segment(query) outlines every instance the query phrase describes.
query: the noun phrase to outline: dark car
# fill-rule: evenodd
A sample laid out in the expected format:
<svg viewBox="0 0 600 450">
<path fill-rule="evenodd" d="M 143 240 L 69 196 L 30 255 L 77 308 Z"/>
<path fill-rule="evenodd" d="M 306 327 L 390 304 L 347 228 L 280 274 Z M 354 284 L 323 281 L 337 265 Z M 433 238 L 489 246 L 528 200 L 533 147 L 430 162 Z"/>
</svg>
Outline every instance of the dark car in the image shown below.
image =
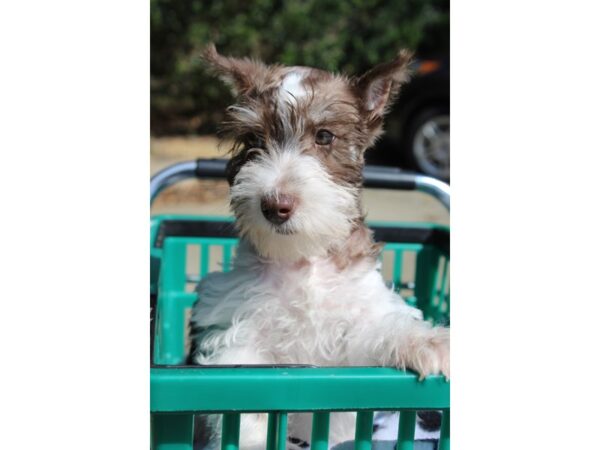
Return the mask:
<svg viewBox="0 0 600 450">
<path fill-rule="evenodd" d="M 375 164 L 387 164 L 418 171 L 443 180 L 450 180 L 450 100 L 449 59 L 445 58 L 417 60 L 414 65 L 412 80 L 402 88 L 400 95 L 386 119 L 386 133 L 373 152 L 367 155 L 368 162 Z"/>
</svg>

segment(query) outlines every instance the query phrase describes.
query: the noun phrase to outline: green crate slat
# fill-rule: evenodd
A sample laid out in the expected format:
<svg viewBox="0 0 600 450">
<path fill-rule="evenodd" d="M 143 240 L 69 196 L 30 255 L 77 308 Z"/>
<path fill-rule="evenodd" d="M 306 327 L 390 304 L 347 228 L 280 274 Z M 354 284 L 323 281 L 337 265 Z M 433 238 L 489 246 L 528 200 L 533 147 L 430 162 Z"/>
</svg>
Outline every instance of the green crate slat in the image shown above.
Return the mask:
<svg viewBox="0 0 600 450">
<path fill-rule="evenodd" d="M 447 287 L 449 276 L 448 277 L 449 266 L 448 261 L 445 257 L 444 260 L 443 271 L 442 278 L 440 288 L 438 295 L 438 300 L 439 302 L 437 306 L 438 312 L 436 319 L 440 319 L 447 312 L 442 309 L 447 297 L 445 292 Z"/>
<path fill-rule="evenodd" d="M 424 245 L 416 243 L 398 243 L 386 242 L 383 249 L 385 251 L 407 251 L 418 252 L 423 249 Z"/>
<path fill-rule="evenodd" d="M 277 421 L 277 450 L 286 450 L 287 438 L 287 422 L 288 418 L 287 413 L 283 412 L 278 414 Z"/>
<path fill-rule="evenodd" d="M 400 249 L 394 250 L 394 257 L 393 278 L 393 282 L 399 293 L 402 286 L 402 281 L 403 259 L 404 252 Z"/>
<path fill-rule="evenodd" d="M 347 368 L 151 368 L 151 411 L 194 411 L 233 412 L 256 411 L 320 411 L 343 410 L 389 410 L 405 408 L 424 409 L 440 409 L 449 407 L 450 384 L 440 375 L 430 376 L 420 383 L 416 374 L 388 368 L 364 368 L 353 367 Z"/>
<path fill-rule="evenodd" d="M 441 253 L 436 249 L 432 247 L 426 247 L 418 254 L 417 259 L 415 277 L 415 288 L 414 292 L 417 299 L 417 306 L 423 311 L 425 319 L 437 319 L 436 313 L 437 309 L 433 304 L 436 295 L 439 265 L 439 260 Z"/>
<path fill-rule="evenodd" d="M 222 420 L 222 427 L 221 450 L 239 450 L 240 426 L 240 413 L 224 413 Z"/>
<path fill-rule="evenodd" d="M 185 330 L 186 328 L 184 311 L 195 303 L 197 297 L 195 293 L 164 293 L 160 292 L 157 302 L 157 331 L 155 334 L 155 343 L 153 359 L 155 364 L 177 365 L 182 363 L 185 358 Z"/>
<path fill-rule="evenodd" d="M 275 450 L 276 445 L 277 441 L 277 413 L 273 412 L 268 415 L 267 441 L 266 442 L 266 450 Z"/>
<path fill-rule="evenodd" d="M 313 415 L 312 425 L 311 444 L 311 450 L 328 450 L 329 425 L 330 417 L 330 412 L 314 412 Z"/>
<path fill-rule="evenodd" d="M 357 413 L 356 420 L 355 440 L 354 445 L 354 450 L 371 450 L 372 446 L 373 422 L 373 411 L 361 411 Z"/>
<path fill-rule="evenodd" d="M 443 411 L 441 430 L 440 433 L 440 439 L 439 443 L 438 450 L 450 450 L 450 411 L 451 410 L 447 409 Z"/>
<path fill-rule="evenodd" d="M 177 292 L 185 290 L 186 276 L 186 254 L 188 241 L 180 239 L 167 238 L 165 241 L 163 249 L 163 257 L 161 275 L 159 281 L 159 289 L 164 292 Z M 168 270 L 164 270 L 165 266 Z"/>
<path fill-rule="evenodd" d="M 407 411 L 401 411 L 399 421 L 398 438 L 396 446 L 396 450 L 414 450 L 414 443 L 416 419 L 416 411 L 405 410 Z"/>
<path fill-rule="evenodd" d="M 151 419 L 151 450 L 192 450 L 193 438 L 193 414 L 152 414 Z"/>
</svg>

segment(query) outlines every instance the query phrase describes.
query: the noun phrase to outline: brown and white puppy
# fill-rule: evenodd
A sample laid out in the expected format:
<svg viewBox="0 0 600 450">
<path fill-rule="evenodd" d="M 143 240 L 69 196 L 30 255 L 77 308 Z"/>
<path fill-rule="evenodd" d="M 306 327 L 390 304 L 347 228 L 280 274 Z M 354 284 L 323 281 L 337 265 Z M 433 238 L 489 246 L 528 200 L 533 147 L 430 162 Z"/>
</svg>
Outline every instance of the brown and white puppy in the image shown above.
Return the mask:
<svg viewBox="0 0 600 450">
<path fill-rule="evenodd" d="M 258 61 L 221 56 L 211 44 L 204 53 L 206 62 L 235 92 L 237 103 L 229 108 L 225 130 L 235 141 L 227 173 L 231 188 L 231 205 L 242 241 L 231 272 L 209 274 L 198 287 L 199 299 L 192 313 L 195 347 L 192 359 L 199 364 L 260 364 L 379 365 L 413 369 L 423 376 L 439 372 L 449 376 L 449 330 L 423 321 L 420 311 L 407 305 L 401 297 L 386 287 L 377 260 L 380 249 L 365 224 L 360 195 L 365 152 L 382 132 L 383 116 L 407 76 L 410 53 L 402 50 L 394 60 L 377 66 L 360 77 L 352 78 L 312 68 L 266 65 Z M 267 421 L 262 415 L 249 415 L 241 420 L 241 449 L 263 448 Z M 353 437 L 353 418 L 347 414 L 333 414 L 330 427 L 331 446 Z M 300 441 L 310 441 L 310 416 L 299 414 L 289 416 L 289 435 Z M 216 440 L 219 426 L 213 423 Z"/>
</svg>

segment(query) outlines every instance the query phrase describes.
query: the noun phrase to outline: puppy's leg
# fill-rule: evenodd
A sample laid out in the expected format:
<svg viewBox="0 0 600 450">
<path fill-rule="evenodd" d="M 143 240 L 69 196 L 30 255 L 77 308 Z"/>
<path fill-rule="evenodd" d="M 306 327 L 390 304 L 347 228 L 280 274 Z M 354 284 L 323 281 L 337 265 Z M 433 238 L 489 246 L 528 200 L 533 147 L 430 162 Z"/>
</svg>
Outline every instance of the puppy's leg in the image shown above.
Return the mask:
<svg viewBox="0 0 600 450">
<path fill-rule="evenodd" d="M 449 328 L 433 326 L 428 322 L 416 318 L 403 309 L 379 315 L 374 315 L 358 324 L 350 334 L 348 342 L 348 358 L 351 365 L 375 364 L 385 366 L 390 366 L 404 369 L 409 368 L 419 373 L 421 380 L 428 375 L 442 373 L 449 379 L 450 374 L 449 357 L 449 342 L 450 332 Z"/>
</svg>

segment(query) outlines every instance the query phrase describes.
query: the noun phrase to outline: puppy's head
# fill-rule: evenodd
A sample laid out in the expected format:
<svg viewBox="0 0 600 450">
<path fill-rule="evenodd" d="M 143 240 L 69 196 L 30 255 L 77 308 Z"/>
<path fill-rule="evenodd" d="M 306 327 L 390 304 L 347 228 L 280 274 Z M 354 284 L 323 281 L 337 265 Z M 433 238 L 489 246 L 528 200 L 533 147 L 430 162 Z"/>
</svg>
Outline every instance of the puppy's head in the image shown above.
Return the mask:
<svg viewBox="0 0 600 450">
<path fill-rule="evenodd" d="M 382 131 L 383 116 L 401 85 L 408 77 L 409 51 L 400 51 L 394 60 L 377 66 L 362 76 L 350 78 L 309 67 L 266 65 L 258 61 L 221 56 L 212 44 L 205 49 L 204 58 L 211 67 L 232 89 L 236 97 L 236 103 L 228 108 L 228 117 L 223 129 L 235 142 L 228 168 L 228 179 L 231 186 L 231 204 L 240 233 L 251 242 L 261 256 L 278 261 L 293 261 L 314 256 L 323 256 L 341 246 L 362 216 L 360 193 L 365 150 L 371 146 Z"/>
</svg>

